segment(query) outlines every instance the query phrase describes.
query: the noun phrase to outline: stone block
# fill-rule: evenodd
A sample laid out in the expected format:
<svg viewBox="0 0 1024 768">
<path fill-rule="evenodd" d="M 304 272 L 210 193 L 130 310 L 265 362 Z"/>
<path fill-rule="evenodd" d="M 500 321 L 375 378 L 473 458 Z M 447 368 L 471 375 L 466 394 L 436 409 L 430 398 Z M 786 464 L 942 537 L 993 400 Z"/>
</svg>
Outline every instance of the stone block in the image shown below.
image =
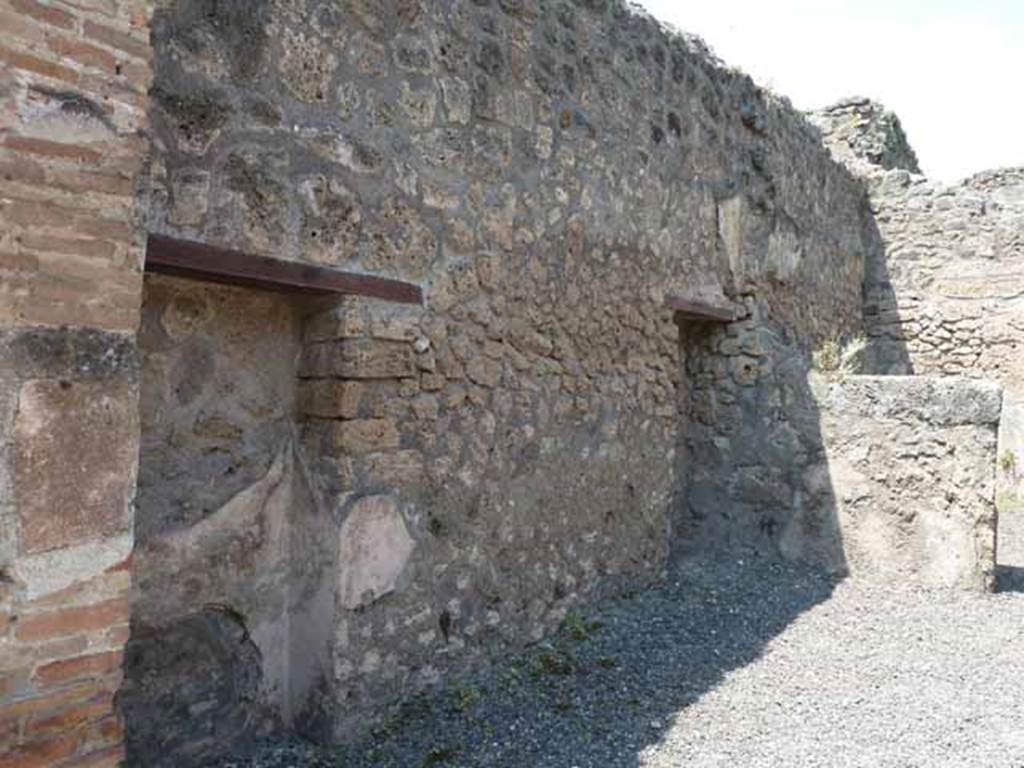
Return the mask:
<svg viewBox="0 0 1024 768">
<path fill-rule="evenodd" d="M 25 642 L 38 642 L 96 631 L 127 623 L 129 619 L 129 603 L 126 596 L 90 605 L 61 608 L 50 611 L 23 616 L 19 622 L 16 632 L 17 640 Z"/>
<path fill-rule="evenodd" d="M 426 474 L 426 468 L 423 455 L 418 450 L 398 450 L 371 454 L 366 456 L 364 460 L 365 481 L 371 485 L 389 485 L 405 487 L 422 482 Z"/>
<path fill-rule="evenodd" d="M 394 423 L 387 419 L 362 419 L 358 420 L 344 421 L 332 425 L 332 442 L 335 449 L 343 453 L 362 454 L 398 448 L 400 443 L 400 435 Z"/>
<path fill-rule="evenodd" d="M 311 379 L 336 377 L 340 375 L 340 355 L 337 342 L 324 342 L 320 343 L 307 344 L 302 350 L 297 372 L 299 377 Z"/>
<path fill-rule="evenodd" d="M 334 379 L 316 379 L 312 380 L 300 381 L 297 392 L 298 410 L 301 415 L 329 419 L 341 418 L 346 419 L 358 418 L 360 403 L 365 392 L 365 385 L 360 382 L 346 381 Z"/>
<path fill-rule="evenodd" d="M 403 342 L 373 339 L 348 339 L 340 341 L 312 344 L 304 347 L 299 367 L 299 377 L 308 378 L 387 379 L 408 378 L 417 374 L 414 351 L 411 344 Z"/>
<path fill-rule="evenodd" d="M 807 488 L 812 495 L 829 502 L 825 487 L 830 484 L 846 565 L 853 575 L 983 591 L 994 588 L 996 531 L 995 476 L 997 461 L 996 429 L 999 420 L 1000 388 L 989 381 L 955 378 L 854 376 L 828 382 L 813 382 L 822 414 L 821 429 L 828 462 L 826 479 L 819 471 Z"/>
<path fill-rule="evenodd" d="M 364 336 L 368 331 L 368 324 L 363 305 L 357 302 L 346 299 L 340 304 L 326 311 L 315 314 L 306 319 L 303 328 L 303 338 L 306 343 L 312 343 Z"/>
<path fill-rule="evenodd" d="M 347 378 L 369 379 L 405 378 L 417 375 L 413 349 L 410 343 L 370 339 L 349 340 L 339 345 L 341 357 L 337 364 L 341 375 Z"/>
<path fill-rule="evenodd" d="M 361 499 L 354 504 L 341 528 L 339 540 L 339 554 L 338 601 L 344 608 L 353 609 L 395 590 L 400 576 L 415 548 L 415 544 L 394 499 L 388 496 L 372 496 Z"/>
<path fill-rule="evenodd" d="M 130 528 L 130 507 L 138 449 L 137 394 L 132 385 L 119 381 L 75 381 L 31 380 L 22 386 L 15 423 L 12 451 L 11 484 L 20 522 L 20 549 L 25 555 L 60 548 L 88 540 L 113 536 Z"/>
</svg>

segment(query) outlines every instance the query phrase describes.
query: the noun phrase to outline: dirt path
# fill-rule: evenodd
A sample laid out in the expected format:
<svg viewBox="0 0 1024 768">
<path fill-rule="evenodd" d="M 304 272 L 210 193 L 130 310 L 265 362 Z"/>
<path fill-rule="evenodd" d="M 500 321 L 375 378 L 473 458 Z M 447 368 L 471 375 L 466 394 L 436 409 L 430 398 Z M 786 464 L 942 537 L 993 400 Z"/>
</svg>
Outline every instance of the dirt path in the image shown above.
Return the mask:
<svg viewBox="0 0 1024 768">
<path fill-rule="evenodd" d="M 370 739 L 350 750 L 317 751 L 300 744 L 276 745 L 230 766 L 472 766 L 616 768 L 815 766 L 911 767 L 965 766 L 1024 767 L 1024 594 L 972 595 L 904 589 L 846 581 L 837 585 L 816 573 L 773 567 L 701 565 L 680 572 L 664 587 L 609 606 L 591 616 L 571 616 L 558 639 L 406 706 Z"/>
</svg>

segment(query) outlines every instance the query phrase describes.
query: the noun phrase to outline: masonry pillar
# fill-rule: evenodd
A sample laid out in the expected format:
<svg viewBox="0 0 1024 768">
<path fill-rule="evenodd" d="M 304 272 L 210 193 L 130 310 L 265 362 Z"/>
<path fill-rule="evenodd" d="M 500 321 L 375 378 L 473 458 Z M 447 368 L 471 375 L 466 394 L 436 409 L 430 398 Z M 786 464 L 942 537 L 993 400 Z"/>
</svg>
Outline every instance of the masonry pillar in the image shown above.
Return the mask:
<svg viewBox="0 0 1024 768">
<path fill-rule="evenodd" d="M 143 134 L 150 77 L 149 6 L 141 0 L 81 0 L 71 3 L 42 0 L 0 0 L 0 309 L 0 766 L 115 766 L 122 758 L 122 727 L 113 702 L 121 677 L 121 653 L 128 634 L 132 505 L 138 449 L 136 343 L 144 242 L 137 219 L 137 180 L 147 147 Z"/>
</svg>

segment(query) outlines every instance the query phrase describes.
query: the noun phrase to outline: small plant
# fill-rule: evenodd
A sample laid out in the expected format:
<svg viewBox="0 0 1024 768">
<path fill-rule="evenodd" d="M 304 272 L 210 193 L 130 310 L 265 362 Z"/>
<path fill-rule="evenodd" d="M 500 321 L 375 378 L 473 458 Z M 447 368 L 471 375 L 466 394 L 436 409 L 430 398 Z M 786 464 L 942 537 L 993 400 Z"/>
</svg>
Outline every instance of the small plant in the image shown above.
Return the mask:
<svg viewBox="0 0 1024 768">
<path fill-rule="evenodd" d="M 833 374 L 839 377 L 856 374 L 861 369 L 863 362 L 863 357 L 868 345 L 868 338 L 861 333 L 844 343 L 839 337 L 826 340 L 812 353 L 812 365 L 817 372 Z"/>
<path fill-rule="evenodd" d="M 829 339 L 822 343 L 813 353 L 812 357 L 814 369 L 822 373 L 826 373 L 838 371 L 841 357 L 841 347 L 837 339 Z"/>
<path fill-rule="evenodd" d="M 505 684 L 510 687 L 522 685 L 524 674 L 522 668 L 516 664 L 511 664 L 502 671 L 505 679 Z"/>
<path fill-rule="evenodd" d="M 600 621 L 587 621 L 578 612 L 570 611 L 565 617 L 563 621 L 563 628 L 568 634 L 570 638 L 578 642 L 582 642 L 590 639 L 596 631 L 600 629 L 602 625 Z"/>
<path fill-rule="evenodd" d="M 596 659 L 597 666 L 607 669 L 616 668 L 619 664 L 618 659 L 614 657 L 604 656 Z"/>
<path fill-rule="evenodd" d="M 553 708 L 560 713 L 565 713 L 570 711 L 573 709 L 573 705 L 572 701 L 568 695 L 563 693 L 556 698 L 553 703 Z"/>
<path fill-rule="evenodd" d="M 1012 492 L 1003 491 L 997 495 L 996 506 L 1000 513 L 1018 509 L 1023 506 L 1020 496 Z"/>
<path fill-rule="evenodd" d="M 452 705 L 455 710 L 462 713 L 469 711 L 482 697 L 480 689 L 471 685 L 460 685 L 454 689 L 452 696 Z"/>
<path fill-rule="evenodd" d="M 589 639 L 589 634 L 587 631 L 584 619 L 581 615 L 575 612 L 570 612 L 564 617 L 563 626 L 571 638 L 577 641 L 583 641 Z"/>
<path fill-rule="evenodd" d="M 453 761 L 457 756 L 457 750 L 448 746 L 435 746 L 429 750 L 424 759 L 422 764 L 424 768 L 429 768 Z"/>
<path fill-rule="evenodd" d="M 863 334 L 858 334 L 851 339 L 843 346 L 840 357 L 840 371 L 845 374 L 853 375 L 859 372 L 863 365 L 863 357 L 868 345 L 868 338 Z"/>
<path fill-rule="evenodd" d="M 536 673 L 538 676 L 543 675 L 549 675 L 568 676 L 574 674 L 576 670 L 576 662 L 574 657 L 567 651 L 560 649 L 554 649 L 538 656 Z"/>
<path fill-rule="evenodd" d="M 374 735 L 383 738 L 395 734 L 412 721 L 431 715 L 433 705 L 431 700 L 426 694 L 419 694 L 404 701 L 392 708 L 372 731 Z"/>
<path fill-rule="evenodd" d="M 1015 452 L 1011 450 L 1007 450 L 1000 456 L 999 461 L 1000 466 L 1004 473 L 1008 475 L 1012 475 L 1016 468 L 1016 456 Z"/>
</svg>

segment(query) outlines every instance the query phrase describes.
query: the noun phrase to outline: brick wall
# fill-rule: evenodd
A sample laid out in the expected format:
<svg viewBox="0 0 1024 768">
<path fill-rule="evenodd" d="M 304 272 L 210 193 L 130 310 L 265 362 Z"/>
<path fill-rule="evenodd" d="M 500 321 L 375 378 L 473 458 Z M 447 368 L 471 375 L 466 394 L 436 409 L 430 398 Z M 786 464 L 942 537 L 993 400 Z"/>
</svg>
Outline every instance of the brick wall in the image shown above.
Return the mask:
<svg viewBox="0 0 1024 768">
<path fill-rule="evenodd" d="M 121 653 L 128 633 L 132 504 L 137 454 L 137 382 L 134 343 L 140 300 L 143 237 L 137 223 L 136 180 L 147 146 L 144 134 L 150 71 L 148 4 L 139 0 L 0 0 L 0 281 L 0 766 L 115 765 L 122 757 L 122 725 L 112 702 L 121 678 Z"/>
</svg>

